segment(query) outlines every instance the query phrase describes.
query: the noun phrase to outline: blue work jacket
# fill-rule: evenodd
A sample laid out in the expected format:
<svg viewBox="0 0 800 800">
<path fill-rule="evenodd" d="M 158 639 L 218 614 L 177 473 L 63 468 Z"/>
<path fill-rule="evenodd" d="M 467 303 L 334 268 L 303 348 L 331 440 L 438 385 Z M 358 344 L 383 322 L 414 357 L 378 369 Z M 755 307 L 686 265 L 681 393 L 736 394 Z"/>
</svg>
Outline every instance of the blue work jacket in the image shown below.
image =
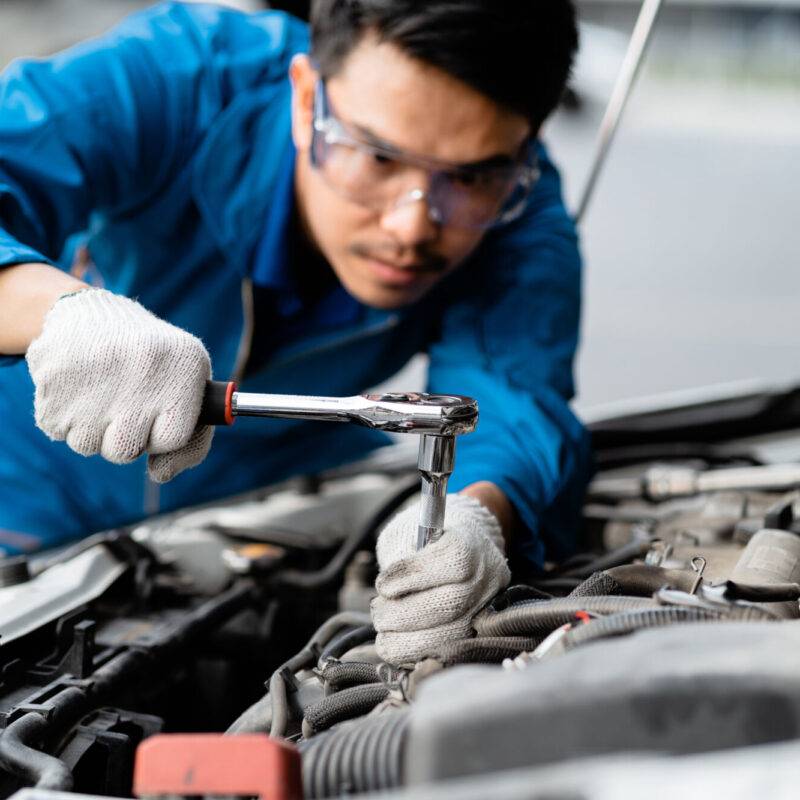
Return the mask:
<svg viewBox="0 0 800 800">
<path fill-rule="evenodd" d="M 164 3 L 134 15 L 107 34 L 48 59 L 13 62 L 0 77 L 0 267 L 25 262 L 45 262 L 69 268 L 75 237 L 86 241 L 93 265 L 84 279 L 140 301 L 153 312 L 201 338 L 211 354 L 215 378 L 241 377 L 250 345 L 253 285 L 291 296 L 283 257 L 292 201 L 289 59 L 309 47 L 307 26 L 279 11 L 249 15 L 208 5 Z M 263 364 L 240 383 L 242 391 L 328 395 L 352 395 L 389 377 L 418 351 L 430 354 L 429 391 L 473 395 L 481 404 L 478 431 L 459 439 L 453 491 L 479 480 L 493 481 L 510 497 L 528 531 L 519 549 L 535 562 L 568 552 L 587 470 L 587 436 L 567 405 L 573 393 L 572 365 L 579 323 L 580 263 L 575 228 L 562 203 L 558 174 L 541 147 L 542 176 L 523 218 L 489 233 L 469 261 L 417 305 L 390 311 L 364 307 L 337 290 L 348 314 L 312 315 L 277 345 Z M 234 427 L 218 430 L 207 461 L 159 488 L 147 480 L 144 458 L 124 467 L 75 454 L 63 443 L 50 442 L 34 425 L 32 384 L 24 360 L 6 358 L 0 373 L 0 546 L 10 553 L 55 544 L 162 512 L 227 496 L 298 474 L 315 472 L 354 458 L 387 441 L 379 433 L 357 427 L 283 420 L 238 420 Z"/>
</svg>

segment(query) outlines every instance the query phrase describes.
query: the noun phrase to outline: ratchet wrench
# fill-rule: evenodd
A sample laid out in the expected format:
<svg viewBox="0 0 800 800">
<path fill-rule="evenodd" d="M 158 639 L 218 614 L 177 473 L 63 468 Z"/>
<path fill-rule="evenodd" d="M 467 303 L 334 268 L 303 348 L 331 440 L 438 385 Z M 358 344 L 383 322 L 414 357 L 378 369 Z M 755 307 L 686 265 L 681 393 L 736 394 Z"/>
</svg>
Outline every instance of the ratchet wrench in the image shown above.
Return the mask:
<svg viewBox="0 0 800 800">
<path fill-rule="evenodd" d="M 273 417 L 334 422 L 348 422 L 388 432 L 416 434 L 420 436 L 418 467 L 422 479 L 420 514 L 417 545 L 418 550 L 439 538 L 443 532 L 447 482 L 454 468 L 456 436 L 474 431 L 478 417 L 478 405 L 474 399 L 456 395 L 437 395 L 421 393 L 392 393 L 359 395 L 340 398 L 239 392 L 234 382 L 208 381 L 198 425 L 231 425 L 237 416 Z"/>
</svg>

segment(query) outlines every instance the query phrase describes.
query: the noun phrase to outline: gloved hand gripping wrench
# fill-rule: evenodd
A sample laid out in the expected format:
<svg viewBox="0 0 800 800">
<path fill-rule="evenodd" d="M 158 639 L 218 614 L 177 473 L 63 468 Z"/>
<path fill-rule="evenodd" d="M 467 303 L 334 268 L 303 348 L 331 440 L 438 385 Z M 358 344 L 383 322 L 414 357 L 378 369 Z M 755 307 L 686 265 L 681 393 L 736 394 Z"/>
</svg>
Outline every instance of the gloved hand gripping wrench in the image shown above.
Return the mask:
<svg viewBox="0 0 800 800">
<path fill-rule="evenodd" d="M 197 425 L 232 424 L 236 416 L 272 417 L 335 422 L 349 422 L 388 432 L 416 434 L 420 436 L 418 467 L 422 482 L 417 548 L 421 548 L 443 535 L 447 483 L 454 466 L 456 436 L 473 431 L 478 420 L 478 407 L 475 399 L 454 395 L 436 395 L 420 393 L 393 393 L 362 395 L 340 398 L 239 392 L 234 382 L 209 381 Z"/>
</svg>

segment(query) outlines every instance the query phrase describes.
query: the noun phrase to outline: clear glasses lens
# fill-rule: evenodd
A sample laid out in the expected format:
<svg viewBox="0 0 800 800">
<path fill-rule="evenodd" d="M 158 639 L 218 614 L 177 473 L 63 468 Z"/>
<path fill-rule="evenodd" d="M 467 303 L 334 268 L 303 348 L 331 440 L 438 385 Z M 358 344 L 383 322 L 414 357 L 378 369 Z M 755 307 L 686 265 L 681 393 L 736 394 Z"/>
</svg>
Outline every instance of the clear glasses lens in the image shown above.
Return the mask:
<svg viewBox="0 0 800 800">
<path fill-rule="evenodd" d="M 496 223 L 509 221 L 520 213 L 525 204 L 519 201 L 527 197 L 527 191 L 522 194 L 521 178 L 519 169 L 498 170 L 474 175 L 461 175 L 445 172 L 433 173 L 430 194 L 433 203 L 440 209 L 442 217 L 459 227 L 484 229 Z M 513 197 L 513 205 L 508 204 Z M 510 216 L 511 211 L 517 212 Z"/>
<path fill-rule="evenodd" d="M 354 139 L 327 109 L 323 89 L 317 93 L 311 157 L 313 165 L 336 192 L 354 202 L 384 212 L 393 208 L 401 197 L 408 194 L 408 169 L 420 167 L 412 161 L 391 155 L 381 149 Z M 510 221 L 521 214 L 538 174 L 534 166 L 520 164 L 508 167 L 469 171 L 428 170 L 429 182 L 426 194 L 432 220 L 438 224 L 471 229 L 484 229 L 496 224 Z"/>
<path fill-rule="evenodd" d="M 391 200 L 392 192 L 397 190 L 398 178 L 402 176 L 404 168 L 399 162 L 379 156 L 369 151 L 368 146 L 360 147 L 338 139 L 334 130 L 326 132 L 318 132 L 314 149 L 314 164 L 332 188 L 352 200 L 369 206 L 384 207 Z"/>
</svg>

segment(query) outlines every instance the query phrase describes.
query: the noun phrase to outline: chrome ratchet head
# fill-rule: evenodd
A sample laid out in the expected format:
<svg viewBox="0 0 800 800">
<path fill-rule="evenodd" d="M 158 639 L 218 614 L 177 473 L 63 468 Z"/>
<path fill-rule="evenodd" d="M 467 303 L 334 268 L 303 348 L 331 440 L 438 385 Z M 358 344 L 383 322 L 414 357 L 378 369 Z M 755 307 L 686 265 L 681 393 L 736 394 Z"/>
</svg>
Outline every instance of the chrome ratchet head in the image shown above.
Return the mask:
<svg viewBox="0 0 800 800">
<path fill-rule="evenodd" d="M 424 435 L 453 436 L 471 432 L 476 428 L 478 417 L 478 403 L 473 398 L 456 395 L 445 395 L 409 392 L 410 393 L 390 392 L 391 393 L 361 395 L 366 404 L 357 412 L 363 424 L 389 432 L 410 433 Z"/>
</svg>

